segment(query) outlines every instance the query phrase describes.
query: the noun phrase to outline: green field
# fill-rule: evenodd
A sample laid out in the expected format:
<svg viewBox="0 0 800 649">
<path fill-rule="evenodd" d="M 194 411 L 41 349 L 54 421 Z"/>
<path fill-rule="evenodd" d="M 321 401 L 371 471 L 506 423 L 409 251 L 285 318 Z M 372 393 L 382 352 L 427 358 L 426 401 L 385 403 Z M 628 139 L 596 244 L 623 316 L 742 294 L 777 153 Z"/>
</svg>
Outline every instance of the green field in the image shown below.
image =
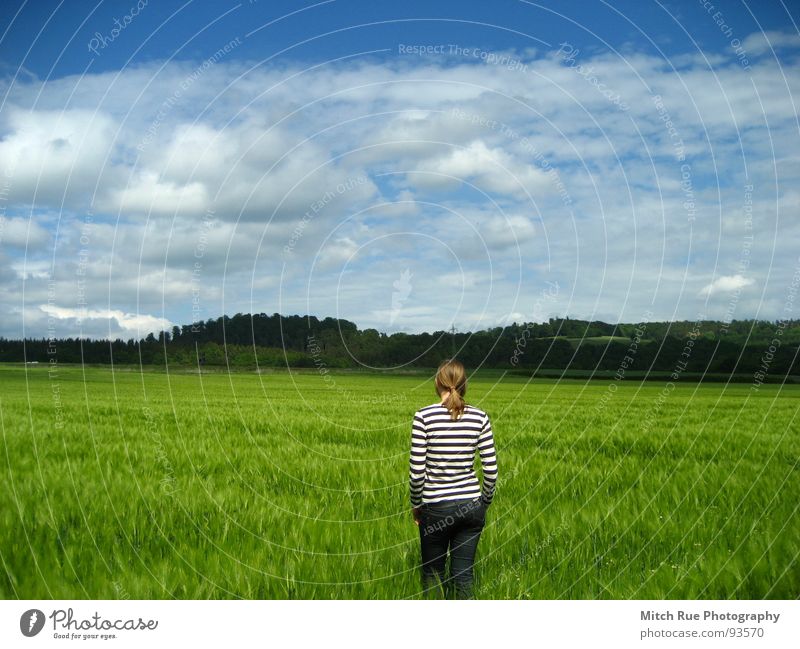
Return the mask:
<svg viewBox="0 0 800 649">
<path fill-rule="evenodd" d="M 435 401 L 428 374 L 387 375 L 295 373 L 235 374 L 160 373 L 60 366 L 51 376 L 44 366 L 0 366 L 2 489 L 0 493 L 0 594 L 4 598 L 142 598 L 419 598 L 418 533 L 409 512 L 407 474 L 411 416 L 417 408 Z M 800 386 L 699 384 L 681 383 L 665 393 L 663 382 L 596 382 L 494 376 L 472 378 L 467 397 L 492 415 L 498 453 L 499 481 L 475 561 L 478 598 L 720 598 L 797 598 L 800 594 L 800 422 Z"/>
</svg>

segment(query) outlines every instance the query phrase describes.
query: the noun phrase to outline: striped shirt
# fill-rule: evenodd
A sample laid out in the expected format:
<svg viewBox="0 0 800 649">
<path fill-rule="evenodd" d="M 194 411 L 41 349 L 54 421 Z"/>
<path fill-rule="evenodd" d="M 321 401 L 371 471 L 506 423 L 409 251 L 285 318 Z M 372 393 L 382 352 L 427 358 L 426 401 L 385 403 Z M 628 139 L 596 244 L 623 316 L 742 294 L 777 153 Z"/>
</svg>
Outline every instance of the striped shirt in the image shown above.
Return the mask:
<svg viewBox="0 0 800 649">
<path fill-rule="evenodd" d="M 410 463 L 410 494 L 412 507 L 418 507 L 422 504 L 449 500 L 481 498 L 487 506 L 492 501 L 497 475 L 496 456 L 492 429 L 488 414 L 475 406 L 466 405 L 462 416 L 453 422 L 447 407 L 437 403 L 420 409 L 415 413 L 412 424 Z M 476 449 L 480 458 L 483 472 L 483 486 L 482 490 L 474 469 Z"/>
</svg>

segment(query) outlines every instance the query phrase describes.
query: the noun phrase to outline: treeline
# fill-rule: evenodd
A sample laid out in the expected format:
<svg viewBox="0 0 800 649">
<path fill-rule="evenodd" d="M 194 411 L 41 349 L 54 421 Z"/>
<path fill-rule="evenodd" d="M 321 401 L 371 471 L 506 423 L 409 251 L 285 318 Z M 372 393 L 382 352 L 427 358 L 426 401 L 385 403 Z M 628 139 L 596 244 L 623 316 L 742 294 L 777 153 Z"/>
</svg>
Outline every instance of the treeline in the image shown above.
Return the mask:
<svg viewBox="0 0 800 649">
<path fill-rule="evenodd" d="M 51 358 L 61 363 L 173 365 L 186 366 L 362 368 L 435 367 L 441 360 L 455 355 L 471 368 L 509 369 L 525 372 L 537 369 L 618 371 L 624 373 L 652 371 L 683 373 L 763 373 L 767 379 L 800 373 L 798 346 L 800 342 L 800 320 L 766 321 L 740 320 L 727 323 L 714 321 L 657 322 L 616 324 L 556 317 L 544 323 L 525 323 L 473 332 L 441 331 L 416 334 L 397 333 L 388 335 L 371 328 L 362 330 L 345 319 L 260 314 L 225 316 L 171 329 L 139 340 L 43 339 L 8 340 L 0 337 L 0 361 L 49 363 Z"/>
</svg>

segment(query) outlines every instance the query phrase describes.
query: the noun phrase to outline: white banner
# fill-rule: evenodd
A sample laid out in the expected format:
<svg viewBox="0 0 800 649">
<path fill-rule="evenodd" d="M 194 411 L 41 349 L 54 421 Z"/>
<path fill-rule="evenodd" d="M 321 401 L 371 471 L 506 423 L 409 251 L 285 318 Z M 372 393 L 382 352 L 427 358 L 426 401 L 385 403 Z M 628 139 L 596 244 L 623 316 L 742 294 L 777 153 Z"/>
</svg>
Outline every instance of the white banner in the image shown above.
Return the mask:
<svg viewBox="0 0 800 649">
<path fill-rule="evenodd" d="M 275 601 L 75 600 L 71 601 L 7 600 L 0 604 L 0 644 L 3 648 L 48 646 L 179 647 L 189 646 L 304 647 L 340 646 L 372 648 L 422 646 L 555 647 L 574 642 L 586 647 L 714 647 L 718 646 L 795 647 L 800 637 L 800 602 L 783 600 L 724 600 L 710 601 L 654 600 L 630 601 Z"/>
</svg>

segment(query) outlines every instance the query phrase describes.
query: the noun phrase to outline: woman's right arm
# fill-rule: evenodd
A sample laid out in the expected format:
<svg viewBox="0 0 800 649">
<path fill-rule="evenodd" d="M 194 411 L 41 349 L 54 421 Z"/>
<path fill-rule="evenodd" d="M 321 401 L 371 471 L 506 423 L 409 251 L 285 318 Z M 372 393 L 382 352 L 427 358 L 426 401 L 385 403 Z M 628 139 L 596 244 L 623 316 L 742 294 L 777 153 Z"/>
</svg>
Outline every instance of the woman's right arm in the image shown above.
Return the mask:
<svg viewBox="0 0 800 649">
<path fill-rule="evenodd" d="M 410 498 L 412 507 L 416 509 L 422 505 L 422 495 L 425 477 L 427 448 L 426 429 L 424 422 L 418 411 L 414 416 L 412 424 L 411 444 L 409 477 L 410 491 Z"/>
<path fill-rule="evenodd" d="M 488 413 L 479 436 L 477 446 L 480 457 L 483 475 L 482 498 L 484 504 L 488 506 L 492 502 L 497 476 L 497 461 L 492 428 Z"/>
</svg>

